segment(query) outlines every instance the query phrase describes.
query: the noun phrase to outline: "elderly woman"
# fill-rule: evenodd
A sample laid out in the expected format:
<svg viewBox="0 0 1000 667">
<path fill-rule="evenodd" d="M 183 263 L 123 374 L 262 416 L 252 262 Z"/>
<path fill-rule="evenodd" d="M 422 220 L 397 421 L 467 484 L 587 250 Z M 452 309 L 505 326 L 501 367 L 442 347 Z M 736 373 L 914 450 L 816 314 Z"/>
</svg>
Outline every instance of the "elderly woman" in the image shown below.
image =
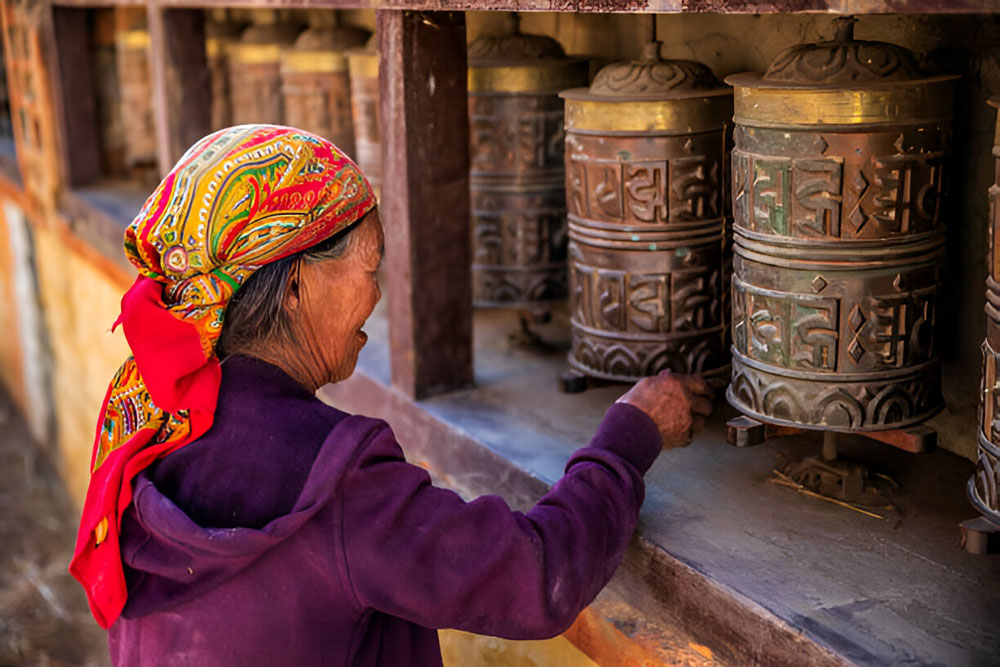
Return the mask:
<svg viewBox="0 0 1000 667">
<path fill-rule="evenodd" d="M 191 148 L 154 192 L 126 233 L 125 252 L 141 274 L 123 299 L 120 323 L 133 353 L 112 380 L 96 436 L 91 481 L 71 570 L 85 587 L 94 616 L 108 631 L 114 664 L 275 665 L 440 665 L 436 628 L 455 628 L 512 638 L 548 637 L 564 630 L 610 578 L 635 527 L 644 491 L 642 476 L 663 446 L 682 444 L 696 418 L 711 407 L 697 383 L 665 376 L 640 382 L 609 410 L 593 440 L 569 460 L 564 478 L 527 514 L 513 512 L 497 496 L 466 503 L 453 492 L 433 487 L 424 469 L 407 464 L 391 428 L 381 420 L 342 413 L 315 398 L 317 387 L 349 377 L 367 337 L 361 329 L 381 295 L 375 276 L 382 256 L 383 232 L 370 186 L 356 165 L 327 141 L 297 130 L 271 126 L 242 126 L 215 132 Z"/>
</svg>

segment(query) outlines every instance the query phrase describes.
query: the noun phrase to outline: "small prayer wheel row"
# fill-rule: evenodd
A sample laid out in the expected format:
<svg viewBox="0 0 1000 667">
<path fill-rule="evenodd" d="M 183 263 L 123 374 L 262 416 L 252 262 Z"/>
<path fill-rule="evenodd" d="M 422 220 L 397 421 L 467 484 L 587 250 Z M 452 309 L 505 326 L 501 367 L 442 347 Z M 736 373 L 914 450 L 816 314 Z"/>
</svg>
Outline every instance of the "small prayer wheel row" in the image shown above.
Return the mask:
<svg viewBox="0 0 1000 667">
<path fill-rule="evenodd" d="M 232 22 L 214 21 L 209 24 L 206 50 L 213 91 L 212 123 L 215 128 L 236 124 L 259 123 L 279 123 L 301 128 L 327 138 L 359 162 L 377 187 L 381 170 L 378 152 L 377 83 L 377 56 L 365 30 L 336 24 L 333 12 L 310 13 L 310 27 L 300 32 L 299 26 L 281 21 L 273 10 L 254 10 L 252 24 L 241 31 L 234 30 Z"/>
</svg>

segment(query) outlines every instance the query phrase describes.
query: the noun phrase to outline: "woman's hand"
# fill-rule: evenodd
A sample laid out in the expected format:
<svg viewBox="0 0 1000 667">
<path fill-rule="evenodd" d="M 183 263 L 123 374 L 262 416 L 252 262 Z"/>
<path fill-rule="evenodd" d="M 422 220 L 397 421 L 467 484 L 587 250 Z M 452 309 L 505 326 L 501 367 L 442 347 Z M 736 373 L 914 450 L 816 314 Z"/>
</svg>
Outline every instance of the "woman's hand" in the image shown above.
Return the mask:
<svg viewBox="0 0 1000 667">
<path fill-rule="evenodd" d="M 704 426 L 705 418 L 711 413 L 713 393 L 700 377 L 672 374 L 668 369 L 655 376 L 642 379 L 620 398 L 617 402 L 630 404 L 646 413 L 656 424 L 662 437 L 664 450 L 689 444 L 693 432 L 699 430 Z"/>
</svg>

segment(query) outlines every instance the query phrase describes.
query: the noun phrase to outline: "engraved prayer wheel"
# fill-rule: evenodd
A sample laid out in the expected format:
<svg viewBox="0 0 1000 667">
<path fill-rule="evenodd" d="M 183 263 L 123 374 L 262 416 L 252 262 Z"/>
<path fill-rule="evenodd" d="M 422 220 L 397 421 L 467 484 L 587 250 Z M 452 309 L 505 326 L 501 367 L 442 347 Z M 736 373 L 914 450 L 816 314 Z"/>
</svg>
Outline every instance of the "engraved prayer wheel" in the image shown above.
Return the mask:
<svg viewBox="0 0 1000 667">
<path fill-rule="evenodd" d="M 300 31 L 294 25 L 279 22 L 274 10 L 253 10 L 253 24 L 244 30 L 238 42 L 231 45 L 229 49 L 231 113 L 233 124 L 273 123 L 284 124 L 283 97 L 281 93 L 281 61 L 283 53 L 291 47 Z"/>
<path fill-rule="evenodd" d="M 989 189 L 988 268 L 986 298 L 987 334 L 982 346 L 983 364 L 978 455 L 975 473 L 968 483 L 968 494 L 972 505 L 989 521 L 1000 528 L 1000 384 L 1000 297 L 1000 211 L 1000 118 L 998 118 L 992 153 L 996 163 L 996 181 Z M 990 100 L 991 106 L 1000 107 L 1000 99 Z"/>
<path fill-rule="evenodd" d="M 567 58 L 561 46 L 552 38 L 515 32 L 502 36 L 483 36 L 469 45 L 468 58 L 471 169 L 470 169 L 473 297 L 475 306 L 541 308 L 566 296 L 566 222 L 563 151 L 563 106 L 557 95 L 564 88 L 587 84 L 589 67 L 585 60 Z"/>
<path fill-rule="evenodd" d="M 378 102 L 379 98 L 379 58 L 375 45 L 374 35 L 364 49 L 356 49 L 348 53 L 351 94 L 352 118 L 354 124 L 356 160 L 377 192 L 381 190 L 381 173 L 382 175 Z"/>
<path fill-rule="evenodd" d="M 116 8 L 116 37 L 117 68 L 120 85 L 121 116 L 124 141 L 124 161 L 126 170 L 131 172 L 155 167 L 157 157 L 152 99 L 151 65 L 149 56 L 150 38 L 146 25 L 146 13 L 143 9 Z"/>
<path fill-rule="evenodd" d="M 941 409 L 940 368 L 935 342 L 935 308 L 946 237 L 941 219 L 942 170 L 948 154 L 953 76 L 925 76 L 908 50 L 888 43 L 854 40 L 852 18 L 840 19 L 834 41 L 793 46 L 779 55 L 764 74 L 738 74 L 725 79 L 735 87 L 733 172 L 734 268 L 732 288 L 733 372 L 727 398 L 741 412 L 764 421 L 830 431 L 871 431 L 898 428 L 923 421 Z"/>
<path fill-rule="evenodd" d="M 346 51 L 364 44 L 369 35 L 367 31 L 346 26 L 316 24 L 320 17 L 334 17 L 331 12 L 313 14 L 313 25 L 299 36 L 293 48 L 284 53 L 281 66 L 282 88 L 286 124 L 303 129 L 328 139 L 351 157 L 356 156 L 351 104 L 351 92 Z"/>
<path fill-rule="evenodd" d="M 659 58 L 660 42 L 650 41 L 639 61 L 611 64 L 600 71 L 590 87 L 561 92 L 566 104 L 566 192 L 569 221 L 570 302 L 572 341 L 569 364 L 591 376 L 631 382 L 666 369 L 723 381 L 728 377 L 728 335 L 725 323 L 726 268 L 724 250 L 726 230 L 725 163 L 726 139 L 733 108 L 732 89 L 722 84 L 705 64 Z"/>
</svg>

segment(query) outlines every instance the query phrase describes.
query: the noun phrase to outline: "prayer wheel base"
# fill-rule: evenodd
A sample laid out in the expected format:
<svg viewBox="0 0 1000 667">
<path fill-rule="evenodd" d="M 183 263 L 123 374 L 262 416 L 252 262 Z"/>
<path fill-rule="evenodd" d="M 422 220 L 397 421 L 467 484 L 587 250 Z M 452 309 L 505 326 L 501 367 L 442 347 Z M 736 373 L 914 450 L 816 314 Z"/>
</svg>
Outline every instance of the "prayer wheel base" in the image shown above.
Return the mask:
<svg viewBox="0 0 1000 667">
<path fill-rule="evenodd" d="M 772 438 L 800 434 L 808 430 L 799 425 L 760 420 L 755 417 L 741 415 L 727 421 L 727 443 L 739 447 L 746 447 L 760 444 Z M 884 443 L 910 453 L 926 453 L 935 449 L 937 442 L 937 431 L 923 423 L 905 428 L 864 432 L 852 432 L 868 439 Z"/>
<path fill-rule="evenodd" d="M 960 523 L 961 535 L 961 546 L 969 553 L 977 555 L 991 555 L 1000 553 L 1000 526 L 994 525 L 983 517 L 977 517 Z"/>
<path fill-rule="evenodd" d="M 727 398 L 730 404 L 743 414 L 758 421 L 815 430 L 857 433 L 868 433 L 905 429 L 925 421 L 944 408 L 940 390 L 940 368 L 936 359 L 917 366 L 884 373 L 880 376 L 860 375 L 849 377 L 800 372 L 792 377 L 776 373 L 733 350 L 733 380 L 727 390 Z"/>
</svg>

